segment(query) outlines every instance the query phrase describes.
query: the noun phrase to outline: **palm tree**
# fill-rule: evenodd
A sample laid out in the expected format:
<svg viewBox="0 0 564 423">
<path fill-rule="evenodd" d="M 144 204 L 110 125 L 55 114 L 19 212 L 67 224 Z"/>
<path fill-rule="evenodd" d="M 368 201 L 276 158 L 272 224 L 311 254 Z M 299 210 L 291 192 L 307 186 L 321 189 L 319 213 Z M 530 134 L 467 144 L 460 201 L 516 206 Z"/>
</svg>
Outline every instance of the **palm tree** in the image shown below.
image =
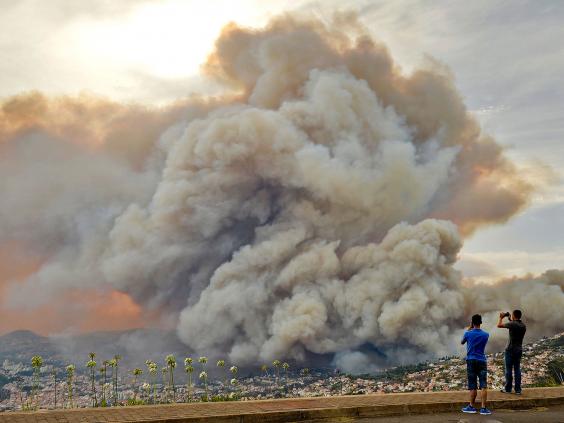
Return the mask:
<svg viewBox="0 0 564 423">
<path fill-rule="evenodd" d="M 86 363 L 86 367 L 89 368 L 90 372 L 91 381 L 92 397 L 92 404 L 93 408 L 98 406 L 97 399 L 95 384 L 95 368 L 97 364 L 94 360 L 94 359 L 96 355 L 94 352 L 90 352 L 89 355 L 90 360 Z"/>
<path fill-rule="evenodd" d="M 105 398 L 110 398 L 112 394 L 113 388 L 113 380 L 112 383 L 105 383 L 102 388 Z M 102 405 L 103 407 L 107 407 L 109 403 L 110 402 L 103 402 Z"/>
<path fill-rule="evenodd" d="M 274 360 L 272 364 L 275 369 L 276 375 L 276 387 L 278 390 L 279 382 L 279 368 L 281 364 L 282 363 L 278 360 Z"/>
<path fill-rule="evenodd" d="M 155 404 L 156 402 L 156 378 L 157 370 L 158 368 L 156 363 L 152 361 L 148 360 L 147 359 L 145 363 L 148 369 L 150 376 L 151 377 L 153 398 L 152 403 Z"/>
<path fill-rule="evenodd" d="M 229 369 L 229 370 L 231 373 L 233 378 L 231 380 L 231 385 L 233 385 L 233 380 L 236 380 L 236 377 L 238 372 L 238 368 L 235 366 L 231 366 Z"/>
<path fill-rule="evenodd" d="M 147 404 L 150 396 L 151 386 L 149 383 L 146 382 L 141 385 L 141 390 L 142 394 L 141 396 L 141 400 L 143 400 L 143 398 L 147 398 Z M 143 392 L 145 392 L 145 395 L 143 395 Z"/>
<path fill-rule="evenodd" d="M 173 402 L 176 402 L 175 392 L 174 375 L 174 370 L 176 366 L 176 359 L 174 355 L 171 354 L 166 356 L 166 361 L 167 365 L 170 369 L 169 378 L 170 376 L 170 385 L 172 389 L 173 398 Z"/>
<path fill-rule="evenodd" d="M 153 361 L 149 360 L 145 360 L 145 364 L 147 367 L 147 371 L 149 372 L 151 385 L 151 389 L 153 392 L 153 398 L 152 403 L 155 404 L 157 403 L 157 372 L 158 368 L 157 365 L 158 364 Z"/>
<path fill-rule="evenodd" d="M 102 393 L 102 397 L 101 406 L 106 408 L 107 404 L 106 392 L 107 378 L 107 368 L 110 364 L 110 360 L 105 360 L 102 362 L 102 366 L 99 370 L 101 374 L 103 374 Z"/>
<path fill-rule="evenodd" d="M 122 358 L 122 356 L 118 354 L 114 356 L 113 361 L 115 364 L 114 388 L 114 405 L 117 405 L 118 395 L 118 374 L 119 362 Z"/>
<path fill-rule="evenodd" d="M 282 365 L 283 371 L 284 369 L 285 377 L 285 389 L 287 392 L 288 378 L 288 370 L 290 366 L 289 365 L 287 362 L 284 362 Z"/>
<path fill-rule="evenodd" d="M 234 377 L 236 376 L 238 372 L 238 368 L 235 366 L 231 366 L 229 370 L 233 375 Z"/>
<path fill-rule="evenodd" d="M 37 355 L 32 357 L 31 361 L 33 372 L 33 378 L 32 399 L 31 399 L 34 404 L 33 406 L 36 410 L 39 404 L 37 402 L 37 393 L 39 385 L 40 375 L 40 371 L 43 364 L 43 360 L 41 356 Z"/>
<path fill-rule="evenodd" d="M 225 366 L 225 361 L 223 360 L 218 360 L 216 364 L 217 366 L 223 370 Z M 228 385 L 228 381 L 227 374 L 225 375 L 225 379 L 223 383 L 225 391 L 227 392 Z"/>
<path fill-rule="evenodd" d="M 268 366 L 265 364 L 264 363 L 261 367 L 261 372 L 264 373 L 264 377 L 266 378 L 266 382 L 267 386 L 265 390 L 266 391 L 268 391 L 269 385 L 270 385 L 269 378 Z"/>
<path fill-rule="evenodd" d="M 206 356 L 200 356 L 198 360 L 201 365 L 202 369 L 202 371 L 199 376 L 199 378 L 204 380 L 205 388 L 205 397 L 206 401 L 208 400 L 207 387 L 207 372 L 204 370 L 208 360 Z"/>
<path fill-rule="evenodd" d="M 117 361 L 114 359 L 112 359 L 108 361 L 108 365 L 111 369 L 111 382 L 112 388 L 110 391 L 110 396 L 114 397 L 113 398 L 113 401 L 112 401 L 114 405 L 117 405 L 116 393 L 115 384 L 115 375 L 116 371 L 115 369 L 117 365 Z"/>
<path fill-rule="evenodd" d="M 188 357 L 184 359 L 185 368 L 185 372 L 188 374 L 187 391 L 185 403 L 190 401 L 192 384 L 192 373 L 194 372 L 194 368 L 192 365 L 193 361 L 192 358 Z"/>
<path fill-rule="evenodd" d="M 230 381 L 231 386 L 236 390 L 237 390 L 237 387 L 239 384 L 238 380 L 236 378 L 232 378 Z"/>
<path fill-rule="evenodd" d="M 202 371 L 199 375 L 199 378 L 203 380 L 204 383 L 205 393 L 204 401 L 209 401 L 208 392 L 207 382 L 208 376 L 206 371 Z"/>
<path fill-rule="evenodd" d="M 200 358 L 199 356 L 198 362 L 202 364 L 202 368 L 205 368 L 205 366 L 208 360 L 207 357 L 203 356 L 201 356 Z"/>
<path fill-rule="evenodd" d="M 137 368 L 135 368 L 132 373 L 133 373 L 134 378 L 133 385 L 134 393 L 134 397 L 133 399 L 134 405 L 137 404 L 137 391 L 139 390 L 137 386 L 138 377 L 144 372 L 141 369 Z"/>
<path fill-rule="evenodd" d="M 75 367 L 72 363 L 66 367 L 67 377 L 68 399 L 68 405 L 69 409 L 74 407 L 73 396 L 73 386 L 75 371 Z"/>
</svg>

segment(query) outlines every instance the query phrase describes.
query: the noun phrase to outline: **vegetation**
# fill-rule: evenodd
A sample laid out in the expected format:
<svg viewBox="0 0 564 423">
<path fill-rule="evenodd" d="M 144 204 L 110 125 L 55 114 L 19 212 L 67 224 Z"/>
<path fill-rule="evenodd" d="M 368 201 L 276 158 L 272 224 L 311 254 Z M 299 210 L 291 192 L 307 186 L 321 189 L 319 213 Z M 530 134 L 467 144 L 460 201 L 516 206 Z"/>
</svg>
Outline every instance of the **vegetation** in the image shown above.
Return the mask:
<svg viewBox="0 0 564 423">
<path fill-rule="evenodd" d="M 146 364 L 148 371 L 149 372 L 151 381 L 150 382 L 150 391 L 152 391 L 152 403 L 156 405 L 156 377 L 158 368 L 156 363 L 150 360 L 146 360 L 145 364 Z"/>
<path fill-rule="evenodd" d="M 276 382 L 276 388 L 278 388 L 279 384 L 280 369 L 279 371 L 279 369 L 281 365 L 281 362 L 278 360 L 274 360 L 272 364 L 275 369 L 276 375 L 275 384 Z"/>
<path fill-rule="evenodd" d="M 174 381 L 174 370 L 176 366 L 176 359 L 173 354 L 166 356 L 166 360 L 167 366 L 169 370 L 169 383 L 170 391 L 172 394 L 172 401 L 176 403 L 176 393 Z"/>
<path fill-rule="evenodd" d="M 107 369 L 110 364 L 110 360 L 104 360 L 102 364 L 102 366 L 99 370 L 102 375 L 103 375 L 102 390 L 102 400 L 100 406 L 105 407 L 108 405 L 106 393 L 107 389 L 108 382 L 107 381 Z"/>
<path fill-rule="evenodd" d="M 89 369 L 90 373 L 91 382 L 92 396 L 92 406 L 95 407 L 98 405 L 96 392 L 95 381 L 95 369 L 97 364 L 94 360 L 94 359 L 96 355 L 94 352 L 90 352 L 89 355 L 90 360 L 86 363 L 86 367 Z"/>
<path fill-rule="evenodd" d="M 114 385 L 114 393 L 113 398 L 114 406 L 118 405 L 117 404 L 118 398 L 118 376 L 119 362 L 122 358 L 121 355 L 115 355 L 113 359 L 110 362 L 112 366 L 113 379 Z"/>
<path fill-rule="evenodd" d="M 288 378 L 288 374 L 289 364 L 286 362 L 285 361 L 282 365 L 283 370 L 284 370 L 285 379 L 284 388 L 285 386 L 285 391 L 287 391 Z"/>
<path fill-rule="evenodd" d="M 134 388 L 134 394 L 133 403 L 136 404 L 137 404 L 137 395 L 139 390 L 138 383 L 138 379 L 140 375 L 141 375 L 143 371 L 141 369 L 137 368 L 132 371 L 134 378 L 133 384 Z"/>
<path fill-rule="evenodd" d="M 73 387 L 75 371 L 75 367 L 72 363 L 66 367 L 67 377 L 67 407 L 70 408 L 74 408 L 73 393 Z"/>
<path fill-rule="evenodd" d="M 30 408 L 36 409 L 40 406 L 37 401 L 37 393 L 39 385 L 40 373 L 41 368 L 43 364 L 43 360 L 41 356 L 36 355 L 31 358 L 31 363 L 33 371 L 33 384 L 31 400 L 32 404 L 30 404 Z"/>
<path fill-rule="evenodd" d="M 190 402 L 192 398 L 191 391 L 192 393 L 192 375 L 194 371 L 194 367 L 192 365 L 193 361 L 191 357 L 186 357 L 184 360 L 185 367 L 185 371 L 187 374 L 187 388 L 186 393 L 185 402 Z"/>
<path fill-rule="evenodd" d="M 532 386 L 539 387 L 546 387 L 559 386 L 564 384 L 564 358 L 560 357 L 560 358 L 555 359 L 548 362 L 547 365 L 548 374 L 543 377 L 538 379 Z"/>
</svg>

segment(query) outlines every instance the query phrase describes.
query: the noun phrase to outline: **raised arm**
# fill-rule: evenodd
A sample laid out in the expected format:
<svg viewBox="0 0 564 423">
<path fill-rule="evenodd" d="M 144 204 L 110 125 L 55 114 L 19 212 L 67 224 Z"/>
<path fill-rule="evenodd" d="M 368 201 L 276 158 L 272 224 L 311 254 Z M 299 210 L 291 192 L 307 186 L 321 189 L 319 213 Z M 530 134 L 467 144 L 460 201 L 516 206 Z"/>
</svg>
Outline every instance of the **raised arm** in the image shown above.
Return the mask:
<svg viewBox="0 0 564 423">
<path fill-rule="evenodd" d="M 504 312 L 500 312 L 498 321 L 497 326 L 499 328 L 506 328 L 503 322 L 504 314 Z"/>
</svg>

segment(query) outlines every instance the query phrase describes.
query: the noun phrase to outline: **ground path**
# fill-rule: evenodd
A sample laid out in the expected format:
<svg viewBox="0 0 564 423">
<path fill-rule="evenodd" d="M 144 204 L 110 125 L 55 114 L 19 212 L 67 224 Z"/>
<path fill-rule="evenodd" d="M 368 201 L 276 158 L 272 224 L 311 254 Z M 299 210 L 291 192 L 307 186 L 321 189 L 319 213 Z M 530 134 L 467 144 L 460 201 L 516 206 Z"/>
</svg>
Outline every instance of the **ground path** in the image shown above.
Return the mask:
<svg viewBox="0 0 564 423">
<path fill-rule="evenodd" d="M 468 393 L 462 392 L 445 392 L 367 395 L 231 402 L 179 404 L 170 405 L 66 410 L 61 410 L 18 413 L 9 412 L 0 414 L 0 423 L 62 423 L 105 422 L 201 423 L 262 422 L 335 421 L 351 422 L 370 417 L 372 421 L 382 421 L 374 417 L 457 412 L 466 403 Z M 541 407 L 559 406 L 564 404 L 564 386 L 555 388 L 537 388 L 525 389 L 522 396 L 494 392 L 490 392 L 490 405 L 493 411 L 504 409 L 530 409 Z M 489 421 L 496 422 L 494 418 L 490 416 Z M 462 419 L 453 421 L 466 421 Z"/>
<path fill-rule="evenodd" d="M 496 409 L 494 413 L 490 416 L 472 415 L 464 414 L 458 411 L 447 413 L 411 415 L 407 416 L 406 415 L 393 417 L 389 416 L 376 418 L 356 419 L 349 420 L 352 423 L 454 423 L 564 423 L 564 404 L 545 407 L 536 407 L 529 409 Z M 339 419 L 340 423 L 344 423 L 345 419 Z"/>
</svg>

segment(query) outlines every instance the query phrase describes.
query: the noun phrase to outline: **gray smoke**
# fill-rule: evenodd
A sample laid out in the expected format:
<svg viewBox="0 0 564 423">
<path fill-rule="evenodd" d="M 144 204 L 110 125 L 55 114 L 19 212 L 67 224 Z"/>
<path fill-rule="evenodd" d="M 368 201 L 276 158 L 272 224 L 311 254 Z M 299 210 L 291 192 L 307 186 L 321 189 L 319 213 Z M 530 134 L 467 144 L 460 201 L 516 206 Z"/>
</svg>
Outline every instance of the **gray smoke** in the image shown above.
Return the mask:
<svg viewBox="0 0 564 423">
<path fill-rule="evenodd" d="M 364 352 L 369 347 L 382 363 L 394 363 L 452 353 L 470 314 L 481 310 L 491 318 L 498 310 L 521 306 L 540 332 L 562 329 L 564 275 L 555 271 L 536 279 L 485 286 L 464 282 L 453 266 L 462 243 L 459 231 L 465 236 L 484 224 L 503 222 L 526 205 L 531 189 L 492 138 L 483 133 L 464 105 L 447 70 L 437 65 L 404 76 L 384 46 L 374 41 L 350 15 L 337 15 L 332 25 L 292 16 L 279 17 L 260 30 L 226 26 L 205 66 L 207 73 L 239 93 L 235 100 L 184 107 L 188 112 L 152 146 L 142 169 L 122 160 L 107 146 L 103 152 L 80 152 L 95 157 L 90 167 L 79 162 L 68 171 L 87 177 L 66 179 L 52 188 L 47 199 L 38 199 L 31 216 L 2 218 L 12 230 L 34 219 L 53 223 L 55 218 L 82 225 L 64 233 L 58 225 L 39 225 L 53 231 L 49 260 L 18 291 L 16 298 L 31 289 L 102 287 L 124 291 L 147 310 L 155 310 L 177 321 L 178 335 L 192 351 L 224 356 L 241 365 L 276 358 L 306 360 L 313 354 L 335 354 L 335 364 L 350 370 L 370 362 Z M 37 175 L 29 164 L 12 183 L 4 183 L 0 192 L 19 200 L 16 180 Z M 98 165 L 121 168 L 95 177 Z M 95 194 L 77 202 L 81 188 L 92 189 Z M 53 204 L 55 217 L 44 212 L 43 204 Z M 28 185 L 27 193 L 34 193 L 43 182 Z"/>
</svg>

